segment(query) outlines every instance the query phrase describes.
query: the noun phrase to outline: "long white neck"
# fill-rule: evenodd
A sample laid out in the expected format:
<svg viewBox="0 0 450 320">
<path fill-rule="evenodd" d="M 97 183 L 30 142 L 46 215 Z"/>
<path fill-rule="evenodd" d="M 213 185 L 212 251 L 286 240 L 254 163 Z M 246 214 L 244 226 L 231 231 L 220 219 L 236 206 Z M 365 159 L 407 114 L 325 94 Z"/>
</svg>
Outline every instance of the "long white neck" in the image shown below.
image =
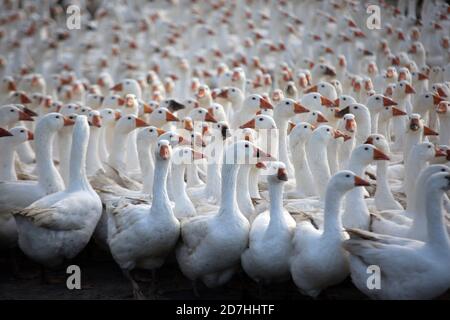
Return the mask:
<svg viewBox="0 0 450 320">
<path fill-rule="evenodd" d="M 428 223 L 427 224 L 428 234 L 428 238 L 427 243 L 435 248 L 443 249 L 446 254 L 450 249 L 450 244 L 449 239 L 446 228 L 444 223 L 442 203 L 443 190 L 426 189 L 426 211 Z"/>
<path fill-rule="evenodd" d="M 222 166 L 222 195 L 220 208 L 219 215 L 233 215 L 237 212 L 241 213 L 238 208 L 236 197 L 236 183 L 239 166 L 240 165 L 224 163 Z"/>
<path fill-rule="evenodd" d="M 43 125 L 39 125 L 38 121 L 35 132 L 36 167 L 39 174 L 38 181 L 39 185 L 45 189 L 47 194 L 55 193 L 64 189 L 64 182 L 61 177 L 53 162 L 52 156 L 53 152 L 53 144 L 55 133 Z"/>
<path fill-rule="evenodd" d="M 86 163 L 87 149 L 89 141 L 90 130 L 86 120 L 80 121 L 77 119 L 74 129 L 71 152 L 70 155 L 70 174 L 69 185 L 67 189 L 68 191 L 87 190 L 93 191 L 91 187 L 87 178 L 86 169 Z"/>
<path fill-rule="evenodd" d="M 333 185 L 329 184 L 326 191 L 325 200 L 324 216 L 324 220 L 323 235 L 330 237 L 340 237 L 343 229 L 342 225 L 340 209 L 341 207 L 342 199 L 345 193 L 342 192 L 336 189 Z"/>
<path fill-rule="evenodd" d="M 304 186 L 310 185 L 314 183 L 313 182 L 311 171 L 308 163 L 306 155 L 305 148 L 306 141 L 301 141 L 295 145 L 291 144 L 291 149 L 293 154 L 296 154 L 293 158 L 293 164 L 295 172 L 296 188 L 297 190 L 301 190 L 303 185 Z"/>
<path fill-rule="evenodd" d="M 422 142 L 422 136 L 423 130 L 413 131 L 408 130 L 406 137 L 403 156 L 404 156 L 404 163 L 406 164 L 408 160 L 409 156 L 409 154 L 414 146 Z"/>
<path fill-rule="evenodd" d="M 143 179 L 143 192 L 147 194 L 151 194 L 153 186 L 154 164 L 153 159 L 150 154 L 151 148 L 148 143 L 143 142 L 137 139 L 137 147 L 140 166 L 141 172 Z"/>
<path fill-rule="evenodd" d="M 69 183 L 70 167 L 70 154 L 72 139 L 72 133 L 73 127 L 64 127 L 59 131 L 58 140 L 57 138 L 59 157 L 59 167 L 60 173 L 67 187 Z"/>
<path fill-rule="evenodd" d="M 167 191 L 167 178 L 169 165 L 170 161 L 160 159 L 156 156 L 155 170 L 153 188 L 153 198 L 151 210 L 151 214 L 164 214 L 169 212 L 173 213 Z"/>
<path fill-rule="evenodd" d="M 251 165 L 247 164 L 242 164 L 238 172 L 237 181 L 237 201 L 242 213 L 246 213 L 244 207 L 249 209 L 254 210 L 254 207 L 250 197 L 249 190 L 249 176 Z"/>
<path fill-rule="evenodd" d="M 109 164 L 115 168 L 116 169 L 120 169 L 124 170 L 126 169 L 125 158 L 127 153 L 126 152 L 126 145 L 128 134 L 129 133 L 118 132 L 120 131 L 115 130 L 113 139 L 114 143 L 112 147 L 112 150 L 109 157 Z"/>
<path fill-rule="evenodd" d="M 414 188 L 417 176 L 421 171 L 424 167 L 428 161 L 422 156 L 415 155 L 414 148 L 410 153 L 409 159 L 405 166 L 406 171 L 404 184 L 405 186 L 405 191 L 407 199 L 413 197 Z"/>
<path fill-rule="evenodd" d="M 17 179 L 16 172 L 14 167 L 14 163 L 15 145 L 9 141 L 0 141 L 0 181 L 16 181 Z M 9 138 L 5 138 L 1 140 L 6 140 Z"/>
<path fill-rule="evenodd" d="M 268 226 L 268 230 L 278 230 L 280 226 L 287 226 L 287 222 L 284 215 L 283 200 L 282 201 L 283 195 L 283 183 L 279 182 L 274 182 L 269 180 L 269 185 L 270 211 L 270 221 Z M 268 179 L 274 179 L 272 177 Z"/>
<path fill-rule="evenodd" d="M 449 145 L 450 143 L 450 118 L 446 116 L 440 116 L 439 119 L 439 144 L 444 145 Z"/>
<path fill-rule="evenodd" d="M 89 175 L 93 174 L 98 170 L 103 168 L 99 155 L 98 151 L 99 149 L 99 143 L 100 129 L 96 127 L 90 127 L 90 134 L 88 146 L 87 157 L 87 170 Z"/>
<path fill-rule="evenodd" d="M 327 148 L 327 144 L 319 139 L 313 134 L 307 146 L 307 152 L 308 164 L 310 165 L 311 171 L 315 179 L 317 190 L 321 199 L 324 199 L 326 188 L 331 175 L 328 163 Z"/>
<path fill-rule="evenodd" d="M 356 134 L 357 138 L 357 144 L 363 144 L 371 132 L 371 124 L 370 115 L 365 113 L 357 119 L 358 129 Z"/>
<path fill-rule="evenodd" d="M 186 192 L 186 184 L 184 180 L 184 175 L 186 167 L 186 165 L 182 164 L 174 164 L 172 167 L 171 174 L 173 182 L 172 186 L 175 197 L 174 196 L 174 201 L 177 203 L 191 203 L 191 201 L 188 196 Z"/>
<path fill-rule="evenodd" d="M 377 183 L 377 187 L 375 193 L 375 198 L 383 200 L 392 202 L 395 201 L 390 189 L 389 184 L 387 177 L 387 171 L 388 165 L 387 161 L 377 161 L 376 164 L 377 166 L 376 171 Z"/>
</svg>

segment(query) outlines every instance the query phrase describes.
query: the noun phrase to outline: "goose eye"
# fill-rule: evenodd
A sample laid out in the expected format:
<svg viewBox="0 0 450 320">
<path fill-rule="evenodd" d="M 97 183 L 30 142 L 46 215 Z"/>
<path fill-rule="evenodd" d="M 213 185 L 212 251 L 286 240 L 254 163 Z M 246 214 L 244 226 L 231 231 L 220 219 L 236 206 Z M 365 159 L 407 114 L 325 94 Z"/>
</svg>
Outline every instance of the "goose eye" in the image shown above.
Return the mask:
<svg viewBox="0 0 450 320">
<path fill-rule="evenodd" d="M 378 138 L 377 136 L 376 140 L 380 140 L 379 136 Z"/>
<path fill-rule="evenodd" d="M 350 178 L 350 175 L 348 174 L 345 176 L 348 178 Z"/>
<path fill-rule="evenodd" d="M 264 119 L 263 118 L 259 118 L 259 121 L 264 121 Z"/>
<path fill-rule="evenodd" d="M 376 97 L 376 100 L 379 101 L 381 99 L 378 97 Z"/>
<path fill-rule="evenodd" d="M 256 100 L 256 97 L 252 97 L 252 100 Z"/>
<path fill-rule="evenodd" d="M 317 96 L 314 96 L 314 99 L 317 99 Z"/>
<path fill-rule="evenodd" d="M 161 114 L 162 114 L 162 111 L 160 109 L 158 113 Z"/>
<path fill-rule="evenodd" d="M 245 148 L 249 148 L 249 145 L 247 144 L 245 144 Z"/>
<path fill-rule="evenodd" d="M 232 92 L 235 92 L 235 89 L 232 89 Z"/>
<path fill-rule="evenodd" d="M 311 114 L 314 116 L 317 114 L 314 112 Z"/>
<path fill-rule="evenodd" d="M 13 109 L 11 109 L 10 112 L 15 112 L 15 110 Z"/>
<path fill-rule="evenodd" d="M 57 119 L 61 118 L 57 115 L 57 116 L 54 117 Z"/>
<path fill-rule="evenodd" d="M 131 120 L 133 118 L 129 117 L 128 116 L 128 120 Z"/>
<path fill-rule="evenodd" d="M 24 130 L 20 130 L 21 133 L 24 133 Z"/>
<path fill-rule="evenodd" d="M 150 129 L 149 132 L 153 132 L 153 129 Z"/>
<path fill-rule="evenodd" d="M 441 169 L 441 172 L 445 172 L 446 170 L 445 169 Z"/>
<path fill-rule="evenodd" d="M 345 96 L 343 99 L 345 102 L 347 100 Z"/>
<path fill-rule="evenodd" d="M 386 106 L 385 110 L 389 110 L 388 106 L 387 108 Z"/>
<path fill-rule="evenodd" d="M 327 129 L 327 132 L 330 132 L 330 129 Z"/>
<path fill-rule="evenodd" d="M 68 106 L 68 109 L 71 109 L 72 107 L 73 106 Z"/>
<path fill-rule="evenodd" d="M 184 150 L 184 153 L 187 154 L 189 152 L 186 150 Z"/>
<path fill-rule="evenodd" d="M 309 126 L 305 125 L 304 128 L 307 129 L 307 127 Z"/>
<path fill-rule="evenodd" d="M 429 98 L 429 95 L 426 95 L 425 98 Z"/>
<path fill-rule="evenodd" d="M 367 147 L 365 147 L 364 150 L 368 151 L 370 149 Z"/>
<path fill-rule="evenodd" d="M 358 109 L 357 105 L 356 107 L 355 105 L 354 109 Z"/>
<path fill-rule="evenodd" d="M 112 97 L 112 100 L 115 100 L 116 98 L 117 97 Z"/>
<path fill-rule="evenodd" d="M 428 147 L 429 148 L 431 148 L 430 144 Z"/>
<path fill-rule="evenodd" d="M 108 114 L 112 114 L 112 111 L 109 111 Z"/>
</svg>

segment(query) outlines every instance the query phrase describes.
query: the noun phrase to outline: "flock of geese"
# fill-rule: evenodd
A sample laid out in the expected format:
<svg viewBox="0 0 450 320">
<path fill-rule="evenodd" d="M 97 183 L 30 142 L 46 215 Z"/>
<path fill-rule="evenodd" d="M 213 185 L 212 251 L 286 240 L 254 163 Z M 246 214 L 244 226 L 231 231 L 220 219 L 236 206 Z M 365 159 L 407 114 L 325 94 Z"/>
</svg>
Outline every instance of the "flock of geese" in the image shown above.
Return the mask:
<svg viewBox="0 0 450 320">
<path fill-rule="evenodd" d="M 0 5 L 0 236 L 1 249 L 20 249 L 27 257 L 47 269 L 58 268 L 77 256 L 91 240 L 112 256 L 132 285 L 134 298 L 145 298 L 133 273 L 133 269 L 158 270 L 173 253 L 184 277 L 212 288 L 224 285 L 241 269 L 260 286 L 292 280 L 302 293 L 313 297 L 350 276 L 354 285 L 371 299 L 432 299 L 450 289 L 450 203 L 446 193 L 450 188 L 450 6 L 443 1 L 374 1 L 382 12 L 380 29 L 368 29 L 367 2 L 358 0 L 300 1 L 271 0 L 63 1 L 64 7 L 52 0 L 2 1 Z M 69 28 L 65 6 L 75 3 L 80 10 L 80 29 Z M 379 267 L 379 286 L 369 286 L 372 266 Z"/>
</svg>

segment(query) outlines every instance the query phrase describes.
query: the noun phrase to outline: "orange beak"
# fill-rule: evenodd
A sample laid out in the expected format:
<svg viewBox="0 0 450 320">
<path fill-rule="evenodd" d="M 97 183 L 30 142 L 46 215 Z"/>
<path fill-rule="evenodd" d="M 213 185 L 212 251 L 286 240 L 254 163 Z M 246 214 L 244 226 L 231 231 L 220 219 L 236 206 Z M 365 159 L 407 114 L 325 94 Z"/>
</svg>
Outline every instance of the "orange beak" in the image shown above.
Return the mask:
<svg viewBox="0 0 450 320">
<path fill-rule="evenodd" d="M 194 129 L 193 124 L 191 120 L 184 120 L 184 129 L 189 131 L 193 131 Z"/>
<path fill-rule="evenodd" d="M 292 130 L 296 127 L 296 124 L 294 122 L 290 121 L 288 123 L 288 131 L 287 129 L 288 134 L 290 134 Z"/>
<path fill-rule="evenodd" d="M 344 133 L 339 130 L 334 130 L 334 138 L 337 139 L 341 137 L 344 137 L 345 136 Z"/>
<path fill-rule="evenodd" d="M 115 85 L 111 88 L 111 90 L 116 91 L 122 91 L 123 89 L 123 84 L 121 83 L 119 83 Z"/>
<path fill-rule="evenodd" d="M 356 123 L 354 119 L 348 119 L 346 120 L 345 129 L 348 131 L 352 133 L 355 132 L 356 128 Z"/>
<path fill-rule="evenodd" d="M 441 102 L 436 109 L 436 112 L 440 114 L 445 114 L 447 111 L 447 103 L 445 102 Z"/>
<path fill-rule="evenodd" d="M 174 113 L 168 112 L 166 114 L 166 121 L 180 121 L 180 119 L 173 114 Z"/>
<path fill-rule="evenodd" d="M 24 94 L 21 94 L 20 96 L 20 100 L 22 104 L 28 104 L 32 102 L 28 96 Z"/>
<path fill-rule="evenodd" d="M 141 127 L 145 127 L 149 125 L 143 120 L 139 118 L 136 118 L 135 123 L 136 128 Z"/>
<path fill-rule="evenodd" d="M 205 94 L 205 89 L 201 88 L 202 89 L 199 89 L 197 94 L 197 98 L 202 98 L 204 97 L 206 93 Z"/>
<path fill-rule="evenodd" d="M 158 128 L 156 129 L 158 136 L 160 136 L 165 133 L 166 133 L 166 131 L 162 129 Z"/>
<path fill-rule="evenodd" d="M 16 91 L 17 89 L 16 90 L 16 86 L 15 82 L 11 81 L 8 83 L 8 90 L 11 91 Z"/>
<path fill-rule="evenodd" d="M 28 114 L 22 111 L 19 111 L 19 120 L 22 121 L 34 121 L 32 117 Z"/>
<path fill-rule="evenodd" d="M 298 114 L 303 113 L 309 112 L 309 109 L 306 108 L 302 106 L 299 102 L 295 102 L 294 105 L 294 113 Z"/>
<path fill-rule="evenodd" d="M 114 116 L 115 114 L 115 120 L 118 121 L 121 117 L 121 113 L 119 111 L 115 111 Z"/>
<path fill-rule="evenodd" d="M 405 89 L 405 93 L 410 94 L 415 94 L 416 92 L 414 88 L 409 84 L 406 84 Z"/>
<path fill-rule="evenodd" d="M 338 107 L 340 106 L 340 99 L 338 98 L 334 101 L 334 105 Z"/>
<path fill-rule="evenodd" d="M 221 90 L 220 93 L 216 94 L 218 95 L 216 96 L 224 99 L 228 99 L 228 90 Z"/>
<path fill-rule="evenodd" d="M 318 123 L 325 123 L 329 121 L 320 113 L 318 113 L 317 120 Z"/>
<path fill-rule="evenodd" d="M 390 160 L 390 159 L 386 154 L 379 150 L 380 149 L 375 148 L 374 151 L 373 159 L 376 160 Z"/>
<path fill-rule="evenodd" d="M 209 112 L 207 113 L 206 113 L 205 117 L 205 121 L 208 122 L 217 123 L 217 121 Z"/>
<path fill-rule="evenodd" d="M 355 176 L 354 181 L 354 185 L 357 186 L 370 186 L 370 183 L 367 181 L 363 179 L 358 176 Z"/>
<path fill-rule="evenodd" d="M 254 129 L 255 127 L 255 123 L 256 123 L 255 119 L 253 119 L 249 121 L 248 122 L 241 126 L 239 127 L 242 129 L 246 128 L 250 128 Z"/>
<path fill-rule="evenodd" d="M 332 101 L 327 98 L 323 96 L 321 96 L 321 103 L 323 106 L 330 107 L 334 107 L 334 105 L 333 101 Z"/>
<path fill-rule="evenodd" d="M 165 160 L 168 160 L 170 156 L 169 146 L 165 145 L 163 145 L 160 147 L 160 151 L 159 153 L 161 158 Z"/>
<path fill-rule="evenodd" d="M 428 78 L 428 76 L 422 73 L 419 73 L 418 75 L 418 79 L 421 81 L 429 79 Z"/>
<path fill-rule="evenodd" d="M 68 126 L 76 124 L 75 123 L 75 121 L 67 117 L 64 117 L 64 126 Z"/>
<path fill-rule="evenodd" d="M 34 140 L 34 136 L 33 132 L 29 131 L 27 131 L 27 139 L 30 140 Z"/>
<path fill-rule="evenodd" d="M 150 114 L 154 111 L 153 110 L 148 104 L 144 103 L 143 105 L 143 109 L 144 113 L 149 114 Z"/>
<path fill-rule="evenodd" d="M 440 148 L 435 148 L 435 157 L 440 157 L 447 156 L 447 152 L 444 150 L 438 149 Z"/>
<path fill-rule="evenodd" d="M 447 97 L 447 95 L 442 88 L 439 87 L 437 90 L 438 95 L 445 98 Z"/>
<path fill-rule="evenodd" d="M 99 115 L 94 115 L 92 119 L 92 125 L 98 128 L 102 127 L 101 126 L 101 119 Z"/>
<path fill-rule="evenodd" d="M 313 86 L 304 91 L 304 93 L 308 93 L 317 92 L 318 90 L 318 86 L 316 85 Z"/>
<path fill-rule="evenodd" d="M 433 94 L 433 101 L 434 105 L 438 105 L 441 102 L 446 100 L 442 97 L 435 94 Z"/>
<path fill-rule="evenodd" d="M 123 106 L 125 103 L 125 99 L 119 97 L 118 100 L 118 104 L 119 106 Z"/>
<path fill-rule="evenodd" d="M 392 106 L 397 105 L 397 103 L 391 99 L 387 97 L 383 97 L 383 106 Z"/>
<path fill-rule="evenodd" d="M 273 105 L 268 101 L 265 99 L 260 99 L 260 108 L 267 109 L 273 109 Z"/>
<path fill-rule="evenodd" d="M 407 115 L 407 113 L 397 108 L 393 107 L 392 108 L 392 116 L 403 116 Z"/>
<path fill-rule="evenodd" d="M 424 128 L 423 132 L 424 136 L 436 136 L 440 134 L 430 128 L 426 126 L 424 126 Z"/>
<path fill-rule="evenodd" d="M 366 141 L 365 140 L 364 144 L 369 144 L 373 145 L 373 138 L 372 137 L 368 137 Z"/>
<path fill-rule="evenodd" d="M 12 135 L 14 134 L 11 134 L 8 130 L 1 128 L 0 129 L 0 137 L 14 136 Z"/>
<path fill-rule="evenodd" d="M 277 178 L 282 181 L 288 181 L 288 176 L 285 168 L 279 168 L 277 172 Z"/>
</svg>

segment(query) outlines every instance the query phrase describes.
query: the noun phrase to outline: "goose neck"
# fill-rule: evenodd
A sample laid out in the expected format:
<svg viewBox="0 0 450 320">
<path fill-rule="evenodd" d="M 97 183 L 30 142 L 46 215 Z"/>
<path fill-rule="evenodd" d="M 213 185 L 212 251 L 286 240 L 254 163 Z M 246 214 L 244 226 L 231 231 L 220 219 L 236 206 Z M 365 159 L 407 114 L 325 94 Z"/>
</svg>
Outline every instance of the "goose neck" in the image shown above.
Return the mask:
<svg viewBox="0 0 450 320">
<path fill-rule="evenodd" d="M 325 196 L 324 219 L 324 235 L 340 236 L 343 228 L 340 213 L 341 204 L 344 193 L 336 189 L 334 185 L 329 184 L 327 188 Z"/>
<path fill-rule="evenodd" d="M 70 176 L 68 190 L 72 191 L 79 190 L 92 190 L 88 180 L 86 172 L 86 164 L 87 150 L 89 139 L 89 127 L 85 121 L 85 126 L 77 126 L 80 123 L 76 123 L 73 135 L 70 157 Z"/>
<path fill-rule="evenodd" d="M 15 148 L 13 144 L 8 141 L 0 143 L 0 181 L 13 181 L 17 180 L 17 178 L 14 166 L 14 152 Z M 4 139 L 5 140 L 8 138 Z"/>
<path fill-rule="evenodd" d="M 427 216 L 428 244 L 443 249 L 447 252 L 450 248 L 449 238 L 444 224 L 443 212 L 442 203 L 442 199 L 444 192 L 443 190 L 439 190 L 427 189 L 426 194 L 426 212 Z"/>
<path fill-rule="evenodd" d="M 283 183 L 279 182 L 270 182 L 269 185 L 270 210 L 270 217 L 269 228 L 278 226 L 286 222 L 284 218 L 284 213 L 283 202 L 282 197 L 283 199 Z"/>
<path fill-rule="evenodd" d="M 161 212 L 171 210 L 170 206 L 170 202 L 167 191 L 167 179 L 169 163 L 171 161 L 163 160 L 156 158 L 153 188 L 153 197 L 152 208 L 163 209 L 161 210 L 151 210 L 154 212 Z"/>
<path fill-rule="evenodd" d="M 236 184 L 237 176 L 239 165 L 235 164 L 225 163 L 222 166 L 222 179 L 221 194 L 222 194 L 220 210 L 221 210 L 222 214 L 232 214 L 236 211 L 237 207 L 236 194 Z"/>
</svg>

